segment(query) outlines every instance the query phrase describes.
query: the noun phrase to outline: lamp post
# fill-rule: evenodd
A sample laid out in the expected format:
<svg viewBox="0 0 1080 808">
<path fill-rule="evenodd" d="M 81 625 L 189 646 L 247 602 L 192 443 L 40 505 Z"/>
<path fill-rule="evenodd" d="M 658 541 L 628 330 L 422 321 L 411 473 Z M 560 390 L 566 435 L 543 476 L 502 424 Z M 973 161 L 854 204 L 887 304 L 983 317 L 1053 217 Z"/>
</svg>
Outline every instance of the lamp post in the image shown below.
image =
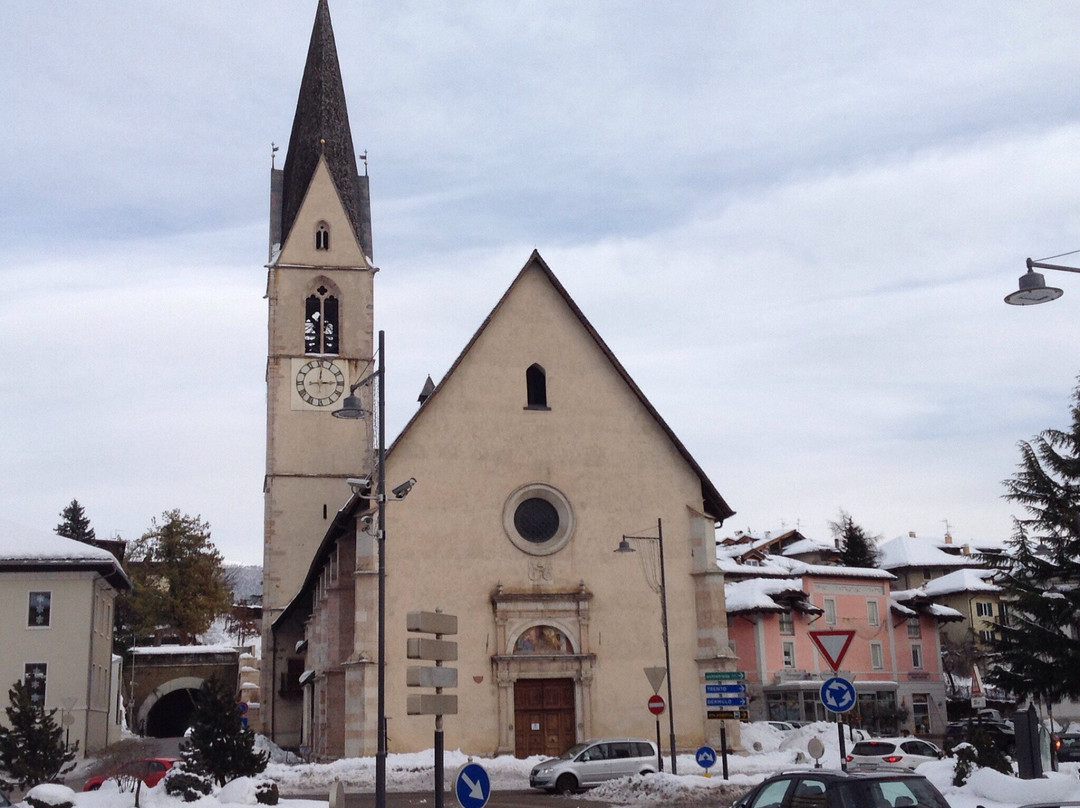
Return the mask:
<svg viewBox="0 0 1080 808">
<path fill-rule="evenodd" d="M 659 585 L 659 592 L 661 604 L 662 637 L 664 646 L 667 692 L 671 773 L 677 774 L 675 729 L 674 725 L 672 684 L 667 612 L 666 583 L 662 525 L 662 518 L 657 518 L 657 536 L 633 536 L 624 534 L 615 552 L 620 553 L 635 552 L 634 548 L 630 545 L 630 541 L 654 541 L 658 543 L 660 576 Z"/>
<path fill-rule="evenodd" d="M 1046 286 L 1043 274 L 1035 272 L 1034 268 L 1047 269 L 1076 273 L 1080 273 L 1080 268 L 1035 261 L 1028 257 L 1026 261 L 1027 272 L 1019 278 L 1019 288 L 1005 297 L 1004 301 L 1011 305 L 1034 305 L 1055 300 L 1063 295 L 1063 291 L 1059 288 Z"/>
<path fill-rule="evenodd" d="M 363 408 L 361 400 L 355 394 L 356 390 L 363 385 L 377 379 L 378 385 L 376 417 L 378 421 L 376 502 L 377 506 L 377 530 L 376 534 L 378 595 L 377 600 L 377 742 L 375 784 L 375 808 L 386 808 L 386 761 L 387 755 L 385 697 L 385 513 L 386 506 L 385 488 L 385 436 L 384 331 L 379 330 L 378 337 L 377 368 L 372 374 L 352 385 L 341 409 L 333 412 L 334 417 L 353 419 L 361 418 L 368 414 Z"/>
</svg>

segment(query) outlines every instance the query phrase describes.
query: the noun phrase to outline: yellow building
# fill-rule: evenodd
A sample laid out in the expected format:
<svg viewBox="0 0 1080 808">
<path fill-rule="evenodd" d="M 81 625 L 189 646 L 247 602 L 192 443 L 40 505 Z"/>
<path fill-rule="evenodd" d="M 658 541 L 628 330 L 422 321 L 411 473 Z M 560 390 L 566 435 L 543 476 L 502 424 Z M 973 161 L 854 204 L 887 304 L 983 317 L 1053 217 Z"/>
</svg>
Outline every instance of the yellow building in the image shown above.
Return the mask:
<svg viewBox="0 0 1080 808">
<path fill-rule="evenodd" d="M 0 522 L 0 639 L 4 650 L 0 655 L 0 681 L 5 695 L 12 682 L 23 680 L 31 687 L 31 696 L 48 710 L 57 709 L 55 720 L 64 728 L 66 740 L 77 742 L 81 753 L 97 752 L 120 739 L 120 661 L 112 655 L 114 601 L 117 593 L 130 590 L 131 584 L 116 558 L 106 550 L 53 534 Z"/>
<path fill-rule="evenodd" d="M 675 730 L 681 750 L 719 741 L 721 721 L 706 706 L 705 673 L 731 669 L 721 574 L 716 564 L 714 527 L 733 513 L 718 491 L 627 373 L 538 253 L 533 252 L 440 383 L 433 388 L 387 453 L 387 488 L 414 477 L 418 481 L 406 500 L 386 504 L 386 708 L 392 752 L 431 748 L 433 718 L 407 715 L 407 628 L 408 612 L 441 610 L 458 617 L 457 715 L 446 717 L 446 744 L 470 753 L 553 754 L 588 736 L 653 736 L 655 723 L 645 704 L 654 691 L 644 669 L 665 666 L 658 573 L 659 530 L 663 537 Z M 329 145 L 348 135 L 347 115 L 319 116 L 319 126 L 299 120 L 322 103 L 304 93 L 325 93 L 345 113 L 326 0 L 319 5 L 293 131 L 320 150 L 294 219 L 281 229 L 283 245 L 271 263 L 265 624 L 263 666 L 263 730 L 284 746 L 305 745 L 319 758 L 372 754 L 376 751 L 377 569 L 369 491 L 348 495 L 347 479 L 373 475 L 371 423 L 331 418 L 350 388 L 371 373 L 371 250 L 365 197 L 353 218 L 336 178 L 345 172 Z M 313 327 L 327 322 L 326 309 L 311 309 L 334 296 L 335 353 L 309 341 Z M 614 553 L 624 535 L 642 536 L 633 555 Z M 300 160 L 292 142 L 283 172 L 286 180 Z M 356 389 L 372 410 L 370 384 Z M 280 211 L 287 210 L 290 188 L 285 183 Z"/>
</svg>

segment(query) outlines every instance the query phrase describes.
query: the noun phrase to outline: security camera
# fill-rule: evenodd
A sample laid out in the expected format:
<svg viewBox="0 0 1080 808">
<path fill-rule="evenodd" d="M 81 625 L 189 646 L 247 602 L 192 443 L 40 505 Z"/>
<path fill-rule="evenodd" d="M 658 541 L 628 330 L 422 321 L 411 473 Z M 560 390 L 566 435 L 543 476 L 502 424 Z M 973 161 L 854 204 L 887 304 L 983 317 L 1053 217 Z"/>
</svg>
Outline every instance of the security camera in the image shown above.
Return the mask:
<svg viewBox="0 0 1080 808">
<path fill-rule="evenodd" d="M 354 478 L 348 478 L 347 483 L 350 487 L 353 493 L 359 495 L 369 491 L 371 487 L 371 478 L 364 476 L 366 477 Z"/>
<path fill-rule="evenodd" d="M 407 496 L 417 481 L 415 478 L 410 478 L 392 489 L 392 494 L 394 498 L 399 500 Z"/>
</svg>

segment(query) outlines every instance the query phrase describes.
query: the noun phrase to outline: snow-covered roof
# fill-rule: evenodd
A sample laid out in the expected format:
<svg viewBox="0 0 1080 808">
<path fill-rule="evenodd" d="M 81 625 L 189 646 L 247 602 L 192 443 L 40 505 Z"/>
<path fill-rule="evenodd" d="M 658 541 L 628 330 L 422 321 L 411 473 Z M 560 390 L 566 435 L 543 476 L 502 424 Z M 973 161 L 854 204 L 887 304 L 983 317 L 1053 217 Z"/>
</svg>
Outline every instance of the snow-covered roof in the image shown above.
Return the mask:
<svg viewBox="0 0 1080 808">
<path fill-rule="evenodd" d="M 924 587 L 890 592 L 890 608 L 900 614 L 907 616 L 914 616 L 921 612 L 918 610 L 906 604 L 919 605 L 922 613 L 927 614 L 942 622 L 952 622 L 964 620 L 964 615 L 958 610 L 933 602 Z"/>
<path fill-rule="evenodd" d="M 790 608 L 779 603 L 773 597 L 783 595 L 805 597 L 801 578 L 753 578 L 725 584 L 725 600 L 727 613 L 734 613 L 756 611 L 765 611 L 784 612 Z"/>
<path fill-rule="evenodd" d="M 173 644 L 169 645 L 133 647 L 130 653 L 141 656 L 174 655 L 236 653 L 236 647 L 229 645 L 184 645 Z"/>
<path fill-rule="evenodd" d="M 115 556 L 107 550 L 45 531 L 35 529 L 0 519 L 0 569 L 30 569 L 41 571 L 53 568 L 84 568 L 97 570 L 117 589 L 131 589 L 131 584 Z"/>
<path fill-rule="evenodd" d="M 943 542 L 907 535 L 894 538 L 879 545 L 879 565 L 887 570 L 911 567 L 965 567 L 978 566 L 980 562 L 966 555 L 954 555 L 941 549 Z"/>
<path fill-rule="evenodd" d="M 836 552 L 836 548 L 833 544 L 810 538 L 804 538 L 785 547 L 782 552 L 784 556 L 794 556 L 802 554 L 817 552 Z"/>
<path fill-rule="evenodd" d="M 1002 592 L 1001 587 L 991 581 L 995 571 L 987 569 L 963 568 L 927 582 L 922 586 L 930 597 L 966 592 Z"/>
</svg>

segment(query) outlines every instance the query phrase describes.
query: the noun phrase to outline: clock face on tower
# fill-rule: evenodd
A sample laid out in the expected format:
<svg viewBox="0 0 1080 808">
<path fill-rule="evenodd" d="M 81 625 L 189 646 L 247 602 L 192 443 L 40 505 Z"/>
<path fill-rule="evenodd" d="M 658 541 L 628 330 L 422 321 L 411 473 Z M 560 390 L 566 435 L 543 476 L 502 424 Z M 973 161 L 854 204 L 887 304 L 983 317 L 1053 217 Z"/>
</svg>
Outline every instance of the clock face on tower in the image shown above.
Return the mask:
<svg viewBox="0 0 1080 808">
<path fill-rule="evenodd" d="M 325 408 L 337 403 L 346 390 L 346 376 L 342 365 L 331 359 L 313 359 L 308 361 L 294 360 L 295 378 L 295 389 L 303 408 Z"/>
</svg>

